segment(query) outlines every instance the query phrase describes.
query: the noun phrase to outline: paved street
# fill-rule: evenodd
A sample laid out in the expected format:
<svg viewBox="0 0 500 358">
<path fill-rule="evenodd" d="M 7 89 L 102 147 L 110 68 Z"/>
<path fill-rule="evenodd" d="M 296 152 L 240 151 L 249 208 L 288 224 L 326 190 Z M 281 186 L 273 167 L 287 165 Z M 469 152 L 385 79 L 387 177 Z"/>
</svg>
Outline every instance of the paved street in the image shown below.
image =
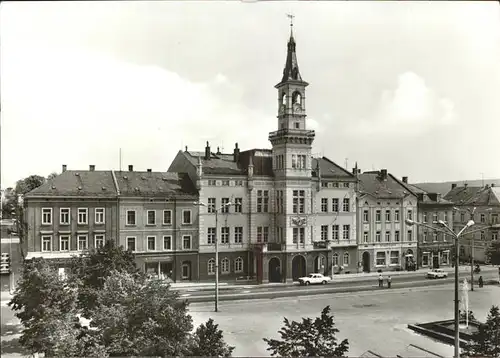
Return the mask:
<svg viewBox="0 0 500 358">
<path fill-rule="evenodd" d="M 190 307 L 196 326 L 212 317 L 224 332 L 224 336 L 229 343 L 236 346 L 234 356 L 269 356 L 263 337 L 279 338 L 277 332 L 282 325 L 283 316 L 297 321 L 302 317 L 317 317 L 325 305 L 331 305 L 336 319 L 337 326 L 340 330 L 340 339 L 348 338 L 350 342 L 349 356 L 358 356 L 369 349 L 385 356 L 395 356 L 411 343 L 445 356 L 453 356 L 453 348 L 419 335 L 407 329 L 407 324 L 453 318 L 453 284 L 426 288 L 383 290 L 372 292 L 319 295 L 296 298 L 292 297 L 269 300 L 257 300 L 221 302 L 220 307 L 221 312 L 214 313 L 212 303 L 193 303 Z M 497 304 L 500 296 L 500 287 L 488 286 L 469 293 L 470 308 L 479 320 L 484 320 L 492 304 Z"/>
</svg>

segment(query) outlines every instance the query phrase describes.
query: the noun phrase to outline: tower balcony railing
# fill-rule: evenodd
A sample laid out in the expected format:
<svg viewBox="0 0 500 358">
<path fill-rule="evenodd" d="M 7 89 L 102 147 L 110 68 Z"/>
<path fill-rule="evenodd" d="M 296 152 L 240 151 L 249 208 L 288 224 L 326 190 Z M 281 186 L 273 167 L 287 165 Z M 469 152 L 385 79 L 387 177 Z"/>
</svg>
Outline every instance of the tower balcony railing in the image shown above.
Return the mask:
<svg viewBox="0 0 500 358">
<path fill-rule="evenodd" d="M 276 136 L 294 135 L 298 135 L 310 137 L 314 137 L 315 135 L 315 131 L 313 130 L 293 129 L 288 128 L 284 128 L 269 133 L 269 138 L 278 137 Z"/>
</svg>

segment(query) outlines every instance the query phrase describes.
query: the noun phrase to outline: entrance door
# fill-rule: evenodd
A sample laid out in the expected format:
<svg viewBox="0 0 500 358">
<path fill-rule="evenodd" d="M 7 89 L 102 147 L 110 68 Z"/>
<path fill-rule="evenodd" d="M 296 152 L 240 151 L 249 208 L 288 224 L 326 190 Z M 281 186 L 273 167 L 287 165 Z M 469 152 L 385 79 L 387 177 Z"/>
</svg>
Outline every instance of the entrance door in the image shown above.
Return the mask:
<svg viewBox="0 0 500 358">
<path fill-rule="evenodd" d="M 181 267 L 181 278 L 184 280 L 191 280 L 191 262 L 189 261 L 183 261 Z"/>
<path fill-rule="evenodd" d="M 306 276 L 306 262 L 305 258 L 301 255 L 296 255 L 292 260 L 292 277 L 293 281 L 297 281 L 299 279 L 298 278 Z"/>
<path fill-rule="evenodd" d="M 281 282 L 281 274 L 280 261 L 278 258 L 274 257 L 269 260 L 268 266 L 269 272 L 268 271 L 269 278 L 269 282 Z"/>
<path fill-rule="evenodd" d="M 370 256 L 369 252 L 364 252 L 362 257 L 363 271 L 364 272 L 370 272 L 370 266 L 371 268 L 370 261 Z"/>
<path fill-rule="evenodd" d="M 438 254 L 434 254 L 433 257 L 433 268 L 439 268 L 439 256 Z"/>
</svg>

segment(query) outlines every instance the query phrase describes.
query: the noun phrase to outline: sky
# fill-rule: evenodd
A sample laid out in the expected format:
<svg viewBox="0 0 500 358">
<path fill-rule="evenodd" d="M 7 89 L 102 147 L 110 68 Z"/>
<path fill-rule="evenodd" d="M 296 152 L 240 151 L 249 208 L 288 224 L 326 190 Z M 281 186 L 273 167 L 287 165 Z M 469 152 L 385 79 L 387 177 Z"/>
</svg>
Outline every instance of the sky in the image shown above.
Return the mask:
<svg viewBox="0 0 500 358">
<path fill-rule="evenodd" d="M 488 178 L 500 178 L 500 4 L 496 2 L 367 2 L 287 1 L 255 2 L 136 1 L 76 2 L 4 2 L 0 5 L 1 175 L 1 188 L 13 186 L 17 180 L 33 174 L 46 176 L 53 172 L 60 172 L 62 163 L 75 170 L 85 170 L 91 163 L 99 170 L 119 169 L 121 147 L 123 169 L 131 164 L 138 170 L 166 171 L 177 152 L 182 149 L 203 151 L 207 140 L 214 151 L 218 146 L 225 152 L 232 152 L 236 141 L 242 150 L 254 148 L 271 148 L 267 133 L 277 129 L 278 94 L 274 86 L 280 81 L 286 58 L 286 46 L 290 32 L 288 13 L 294 14 L 294 33 L 301 76 L 310 84 L 306 92 L 308 127 L 317 131 L 312 153 L 322 155 L 351 170 L 356 161 L 361 171 L 385 168 L 397 177 L 408 176 L 411 183 Z"/>
</svg>

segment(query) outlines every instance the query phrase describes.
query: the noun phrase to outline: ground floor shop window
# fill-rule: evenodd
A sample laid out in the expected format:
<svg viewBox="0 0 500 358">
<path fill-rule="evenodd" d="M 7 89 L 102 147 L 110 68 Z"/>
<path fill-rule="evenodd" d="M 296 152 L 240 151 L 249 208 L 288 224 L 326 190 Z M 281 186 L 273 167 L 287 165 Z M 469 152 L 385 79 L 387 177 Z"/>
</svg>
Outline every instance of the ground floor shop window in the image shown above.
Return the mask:
<svg viewBox="0 0 500 358">
<path fill-rule="evenodd" d="M 399 252 L 397 251 L 391 251 L 390 254 L 390 264 L 393 265 L 398 265 L 399 263 Z"/>
<path fill-rule="evenodd" d="M 243 272 L 243 259 L 240 257 L 238 257 L 235 261 L 234 266 L 235 264 L 235 272 L 238 273 Z"/>
<path fill-rule="evenodd" d="M 333 266 L 338 266 L 339 260 L 338 254 L 336 253 L 334 253 L 332 258 L 332 262 Z"/>
<path fill-rule="evenodd" d="M 230 262 L 228 258 L 224 258 L 221 262 L 221 272 L 224 274 L 228 274 L 230 272 L 229 267 L 230 266 Z"/>
<path fill-rule="evenodd" d="M 386 264 L 386 256 L 385 252 L 377 252 L 376 255 L 376 265 L 379 266 L 385 266 Z"/>
<path fill-rule="evenodd" d="M 191 280 L 191 262 L 187 261 L 186 261 L 182 263 L 181 270 L 181 278 L 185 280 Z"/>
<path fill-rule="evenodd" d="M 429 264 L 429 253 L 423 253 L 422 258 L 422 266 L 428 266 Z"/>
<path fill-rule="evenodd" d="M 450 264 L 449 263 L 449 251 L 444 251 L 443 253 L 442 251 L 441 258 L 441 264 L 446 265 Z"/>
<path fill-rule="evenodd" d="M 210 259 L 207 264 L 207 270 L 209 275 L 214 275 L 215 273 L 215 261 L 214 259 Z"/>
<path fill-rule="evenodd" d="M 164 262 L 152 261 L 154 262 L 149 262 L 145 263 L 145 270 L 146 274 L 162 279 L 164 279 L 168 278 L 173 279 L 173 263 L 171 262 Z"/>
</svg>

